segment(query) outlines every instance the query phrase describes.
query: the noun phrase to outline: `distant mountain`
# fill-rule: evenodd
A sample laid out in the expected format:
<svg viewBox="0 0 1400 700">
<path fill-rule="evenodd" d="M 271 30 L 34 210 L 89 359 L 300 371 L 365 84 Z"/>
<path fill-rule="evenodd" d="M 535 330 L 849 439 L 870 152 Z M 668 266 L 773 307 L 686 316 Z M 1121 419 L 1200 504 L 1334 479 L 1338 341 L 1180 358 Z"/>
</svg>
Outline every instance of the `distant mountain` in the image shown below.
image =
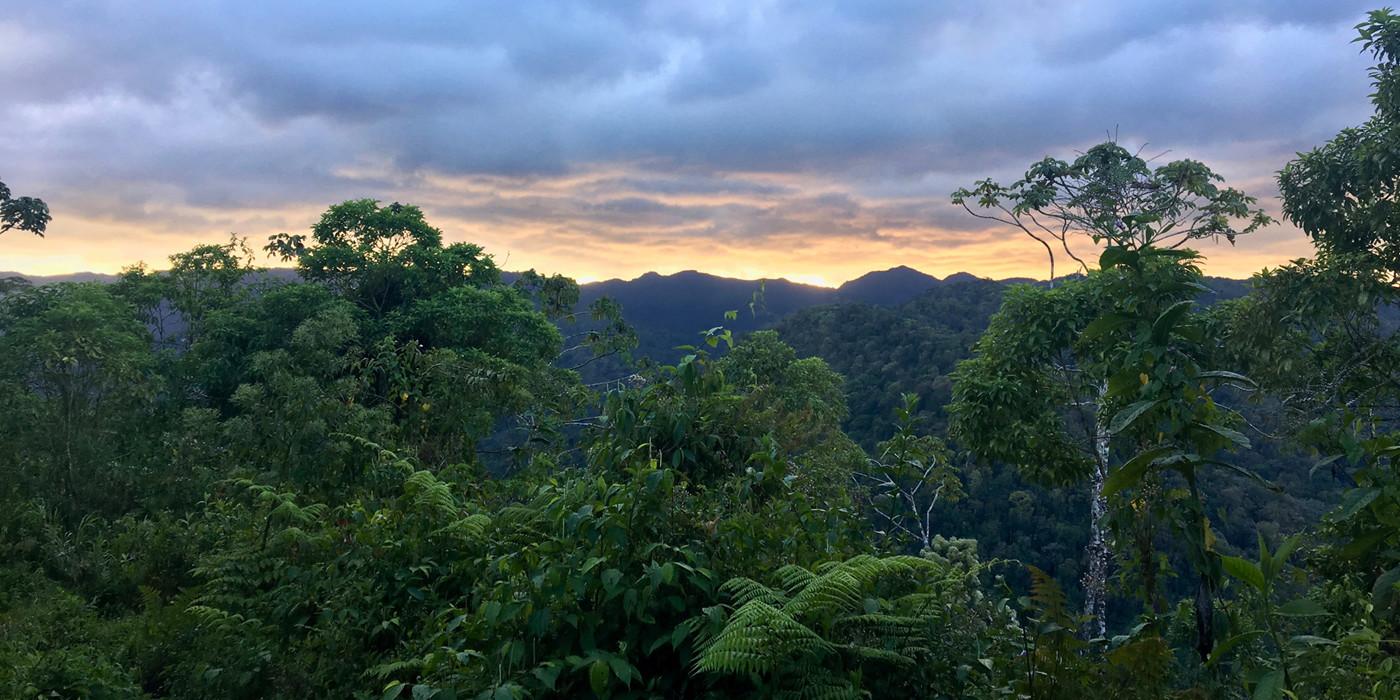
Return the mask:
<svg viewBox="0 0 1400 700">
<path fill-rule="evenodd" d="M 941 283 L 937 278 L 905 266 L 900 266 L 888 270 L 868 273 L 856 279 L 847 282 L 836 289 L 836 300 L 840 301 L 865 303 L 881 306 L 898 306 Z M 958 273 L 950 277 L 948 281 L 961 277 L 974 278 L 966 273 Z"/>
<path fill-rule="evenodd" d="M 114 274 L 87 272 L 81 272 L 50 276 L 30 275 L 12 271 L 0 271 L 0 279 L 10 277 L 19 277 L 27 279 L 30 283 L 37 286 L 54 283 L 67 282 L 114 282 L 118 276 Z"/>
<path fill-rule="evenodd" d="M 773 326 L 786 317 L 805 309 L 832 304 L 851 304 L 892 309 L 899 308 L 936 289 L 973 284 L 1001 286 L 1032 280 L 1017 279 L 995 282 L 962 271 L 942 280 L 906 266 L 871 272 L 833 289 L 781 279 L 751 280 L 728 278 L 690 270 L 667 275 L 649 272 L 633 280 L 614 279 L 580 285 L 581 307 L 605 295 L 615 298 L 622 304 L 624 316 L 637 330 L 642 341 L 634 355 L 670 364 L 680 357 L 678 346 L 701 344 L 704 331 L 721 325 L 737 336 Z M 23 276 L 35 284 L 95 281 L 112 282 L 117 275 L 86 272 L 53 276 L 22 275 L 11 272 L 0 272 L 0 277 Z M 1207 283 L 1217 292 L 1201 299 L 1205 302 L 1242 296 L 1247 290 L 1247 282 L 1209 277 Z M 270 276 L 288 281 L 297 279 L 294 269 L 274 268 L 267 271 Z M 625 368 L 607 363 L 590 371 L 590 376 L 620 372 Z M 567 335 L 590 327 L 586 318 L 573 327 L 563 329 Z M 503 272 L 503 282 L 514 282 L 518 273 Z M 738 311 L 737 317 L 731 320 L 724 318 L 728 311 Z"/>
<path fill-rule="evenodd" d="M 684 271 L 669 275 L 649 272 L 634 280 L 611 280 L 581 285 L 581 301 L 586 304 L 602 296 L 611 296 L 622 304 L 625 317 L 634 324 L 673 331 L 698 332 L 719 325 L 745 330 L 769 325 L 793 311 L 834 300 L 836 290 L 779 279 L 775 280 L 744 280 L 720 277 L 695 271 Z M 724 313 L 733 310 L 741 311 L 733 322 L 725 322 Z"/>
</svg>

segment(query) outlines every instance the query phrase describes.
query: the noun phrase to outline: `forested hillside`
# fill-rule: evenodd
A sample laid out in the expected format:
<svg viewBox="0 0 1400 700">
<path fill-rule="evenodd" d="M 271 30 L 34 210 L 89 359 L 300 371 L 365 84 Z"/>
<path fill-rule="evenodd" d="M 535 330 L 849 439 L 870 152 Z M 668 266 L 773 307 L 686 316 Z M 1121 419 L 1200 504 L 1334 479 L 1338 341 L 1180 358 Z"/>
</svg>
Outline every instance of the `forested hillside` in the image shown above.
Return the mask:
<svg viewBox="0 0 1400 700">
<path fill-rule="evenodd" d="M 773 329 L 801 356 L 819 356 L 844 378 L 850 414 L 844 425 L 847 434 L 870 452 L 889 435 L 906 394 L 919 398 L 917 413 L 932 434 L 946 434 L 948 404 L 952 401 L 953 371 L 958 362 L 967 359 L 1000 305 L 1009 283 L 969 278 L 951 278 L 897 308 L 851 303 L 811 307 L 784 317 Z M 1083 564 L 1081 554 L 1090 534 L 1081 514 L 1087 510 L 1088 493 L 1046 487 L 1024 479 L 1005 465 L 990 469 L 963 463 L 964 496 L 955 505 L 935 511 L 933 531 L 977 539 L 985 556 L 1026 562 L 1049 572 L 1068 592 L 1079 593 Z M 1251 449 L 1239 451 L 1232 459 L 1284 488 L 1278 495 L 1241 474 L 1213 475 L 1214 504 L 1230 517 L 1219 518 L 1218 532 L 1236 551 L 1254 546 L 1255 533 L 1297 532 L 1339 500 L 1341 487 L 1331 475 L 1310 473 L 1316 459 L 1293 446 L 1268 439 L 1253 429 Z M 1242 298 L 1249 288 L 1235 279 L 1205 278 L 1203 282 L 1211 291 L 1197 298 L 1202 305 Z M 1232 394 L 1230 399 L 1254 427 L 1273 426 L 1277 403 L 1255 406 Z"/>
<path fill-rule="evenodd" d="M 985 179 L 953 194 L 953 203 L 1034 236 L 1097 246 L 1095 256 L 1045 285 L 926 279 L 901 268 L 853 286 L 848 296 L 784 283 L 691 305 L 716 321 L 687 329 L 665 300 L 590 296 L 569 278 L 530 271 L 506 277 L 476 244 L 447 244 L 418 207 L 363 199 L 332 205 L 309 233 L 279 233 L 264 247 L 296 274 L 258 270 L 243 238 L 177 253 L 160 273 L 136 264 L 110 283 L 0 284 L 0 695 L 17 698 L 1188 698 L 1394 698 L 1400 695 L 1400 480 L 1397 476 L 1400 341 L 1382 317 L 1400 301 L 1400 211 L 1393 206 L 1400 96 L 1400 16 L 1378 10 L 1360 28 L 1362 45 L 1376 57 L 1376 117 L 1282 168 L 1283 214 L 1314 239 L 1317 254 L 1233 286 L 1203 277 L 1199 247 L 1249 234 L 1270 221 L 1256 201 L 1192 159 L 1155 165 L 1109 141 L 1066 161 L 1046 157 L 1009 185 Z M 693 338 L 694 347 L 621 381 L 590 387 L 577 370 L 637 351 L 633 313 Z M 0 187 L 6 228 L 43 234 L 48 205 Z M 720 289 L 726 282 L 692 273 L 676 279 Z"/>
</svg>

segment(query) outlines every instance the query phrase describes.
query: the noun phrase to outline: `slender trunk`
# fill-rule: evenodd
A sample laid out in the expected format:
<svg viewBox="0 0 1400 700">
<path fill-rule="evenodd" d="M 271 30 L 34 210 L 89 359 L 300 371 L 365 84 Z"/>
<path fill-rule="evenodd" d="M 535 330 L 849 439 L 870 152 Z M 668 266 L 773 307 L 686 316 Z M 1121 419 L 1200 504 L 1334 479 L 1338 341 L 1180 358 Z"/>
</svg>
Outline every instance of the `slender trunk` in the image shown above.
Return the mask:
<svg viewBox="0 0 1400 700">
<path fill-rule="evenodd" d="M 1096 410 L 1094 443 L 1095 455 L 1094 468 L 1091 484 L 1091 501 L 1090 516 L 1091 538 L 1086 550 L 1088 557 L 1088 566 L 1082 581 L 1085 591 L 1085 614 L 1092 618 L 1085 632 L 1091 636 L 1101 637 L 1106 635 L 1106 583 L 1108 572 L 1108 550 L 1107 535 L 1102 521 L 1107 513 L 1107 502 L 1103 495 L 1103 489 L 1107 477 L 1110 439 L 1105 422 Z M 1106 387 L 1102 384 L 1099 388 L 1101 406 Z"/>
</svg>

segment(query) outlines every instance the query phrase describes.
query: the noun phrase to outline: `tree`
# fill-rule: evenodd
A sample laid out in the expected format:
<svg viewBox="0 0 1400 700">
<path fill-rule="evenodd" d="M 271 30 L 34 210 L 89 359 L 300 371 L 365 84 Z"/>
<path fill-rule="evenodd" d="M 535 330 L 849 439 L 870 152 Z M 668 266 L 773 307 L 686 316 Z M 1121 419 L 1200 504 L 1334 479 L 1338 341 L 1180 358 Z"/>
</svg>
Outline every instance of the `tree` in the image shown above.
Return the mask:
<svg viewBox="0 0 1400 700">
<path fill-rule="evenodd" d="M 75 520 L 92 511 L 116 515 L 130 505 L 121 501 L 126 489 L 123 447 L 138 435 L 131 432 L 141 421 L 155 390 L 148 371 L 151 364 L 150 337 L 131 306 L 99 283 L 65 283 L 31 288 L 0 298 L 0 432 L 5 434 L 4 460 L 21 465 L 13 475 L 29 496 L 55 495 L 64 506 L 63 515 Z"/>
<path fill-rule="evenodd" d="M 500 283 L 500 274 L 491 258 L 478 245 L 463 243 L 442 246 L 442 232 L 427 223 L 420 208 L 397 203 L 381 208 L 377 200 L 361 199 L 332 206 L 312 228 L 313 245 L 307 246 L 306 235 L 282 233 L 272 237 L 265 249 L 286 261 L 296 261 L 298 271 L 306 281 L 324 284 L 369 312 L 377 320 L 417 299 L 427 298 L 450 288 L 465 285 L 485 287 Z"/>
<path fill-rule="evenodd" d="M 1089 265 L 1069 247 L 1072 237 L 1089 237 L 1094 243 L 1140 246 L 1144 228 L 1124 224 L 1125 217 L 1136 216 L 1157 222 L 1151 231 L 1154 245 L 1176 248 L 1192 240 L 1224 237 L 1230 242 L 1271 222 L 1261 209 L 1253 208 L 1257 201 L 1238 190 L 1216 186 L 1223 178 L 1196 160 L 1179 160 L 1151 169 L 1146 160 L 1111 141 L 1094 146 L 1071 163 L 1048 157 L 1030 166 L 1024 177 L 1008 186 L 986 179 L 952 193 L 952 201 L 976 217 L 1016 227 L 1046 248 L 1050 263 L 1050 280 L 1055 280 L 1055 243 L 1087 273 Z"/>
<path fill-rule="evenodd" d="M 15 229 L 32 232 L 43 238 L 47 226 L 52 218 L 47 204 L 42 200 L 28 196 L 14 197 L 4 182 L 0 180 L 0 233 Z"/>
<path fill-rule="evenodd" d="M 1176 248 L 1192 240 L 1223 237 L 1230 241 L 1271 222 L 1252 198 L 1233 188 L 1220 189 L 1215 183 L 1223 179 L 1197 160 L 1178 160 L 1151 170 L 1145 160 L 1111 141 L 1092 147 L 1072 163 L 1048 157 L 1031 166 L 1023 178 L 1007 187 L 987 179 L 953 193 L 952 200 L 973 215 L 1015 226 L 1043 245 L 1050 259 L 1052 285 L 1054 278 L 1055 242 L 1088 273 L 1090 267 L 1070 249 L 1070 238 L 1081 237 L 1122 249 Z M 1099 632 L 1103 632 L 1108 545 L 1101 523 L 1108 510 L 1102 491 L 1109 472 L 1109 434 L 1103 402 L 1109 389 L 1104 375 L 1081 371 L 1077 334 L 1112 307 L 1112 299 L 1075 299 L 1074 291 L 1061 298 L 1026 289 L 1018 299 L 1031 306 L 1018 322 L 988 331 L 983 357 L 960 369 L 961 394 L 955 389 L 955 406 L 961 405 L 962 421 L 954 426 L 964 439 L 981 446 L 984 458 L 1005 459 L 992 445 L 1008 435 L 987 433 L 994 414 L 972 408 L 990 406 L 988 399 L 1013 387 L 1015 391 L 1034 390 L 1032 400 L 1002 396 L 1020 404 L 1017 417 L 996 416 L 1007 425 L 1018 424 L 1026 439 L 1021 444 L 1005 443 L 1010 451 L 1037 450 L 1034 445 L 1049 439 L 1053 448 L 1044 453 L 1057 481 L 1072 475 L 1075 465 L 1091 466 L 1091 537 L 1086 578 L 1086 613 L 1096 618 Z M 1072 447 L 1059 425 L 1057 398 L 1075 406 L 1095 406 L 1080 419 L 1092 447 L 1086 454 Z M 1054 388 L 1056 381 L 1069 390 L 1061 395 Z M 1014 378 L 1033 384 L 1017 386 Z"/>
<path fill-rule="evenodd" d="M 1285 216 L 1313 239 L 1320 255 L 1259 276 L 1259 293 L 1238 308 L 1230 326 L 1237 340 L 1232 349 L 1262 368 L 1266 387 L 1298 414 L 1296 437 L 1322 456 L 1318 466 L 1327 466 L 1349 486 L 1339 507 L 1326 517 L 1322 531 L 1336 542 L 1317 559 L 1332 579 L 1353 579 L 1361 590 L 1368 590 L 1376 617 L 1392 630 L 1400 626 L 1396 582 L 1400 580 L 1400 491 L 1393 457 L 1398 453 L 1393 410 L 1400 395 L 1400 341 L 1378 317 L 1378 309 L 1400 301 L 1400 212 L 1396 188 L 1400 178 L 1400 19 L 1390 8 L 1371 12 L 1356 28 L 1362 48 L 1378 61 L 1371 71 L 1375 112 L 1365 124 L 1343 130 L 1327 143 L 1290 161 L 1277 175 Z"/>
<path fill-rule="evenodd" d="M 1325 255 L 1367 254 L 1392 275 L 1400 274 L 1400 207 L 1397 203 L 1397 184 L 1400 180 L 1400 17 L 1388 8 L 1371 12 L 1359 26 L 1356 40 L 1379 61 L 1372 71 L 1374 115 L 1363 125 L 1342 130 L 1333 140 L 1289 162 L 1277 175 L 1285 217 L 1303 229 Z"/>
<path fill-rule="evenodd" d="M 919 435 L 921 419 L 916 415 L 919 401 L 918 395 L 905 393 L 903 397 L 904 406 L 896 410 L 895 435 L 878 445 L 879 458 L 871 459 L 867 471 L 855 474 L 855 486 L 869 489 L 874 515 L 887 525 L 886 537 L 899 533 L 914 540 L 922 551 L 928 550 L 934 541 L 936 523 L 932 513 L 940 502 L 953 502 L 964 496 L 961 482 L 951 464 L 951 454 L 942 441 L 928 435 Z"/>
<path fill-rule="evenodd" d="M 1100 292 L 1097 277 L 1048 290 L 1025 284 L 1008 290 L 1001 309 L 992 319 L 985 335 L 973 346 L 974 358 L 960 362 L 953 374 L 953 400 L 949 407 L 951 436 L 985 462 L 1011 464 L 1036 483 L 1055 486 L 1071 486 L 1090 479 L 1092 495 L 1090 515 L 1091 538 L 1087 548 L 1088 566 L 1084 578 L 1086 615 L 1094 617 L 1095 628 L 1101 635 L 1106 626 L 1107 536 L 1103 523 L 1108 507 L 1100 492 L 1110 466 L 1108 426 L 1099 409 L 1105 378 L 1089 349 L 1078 345 L 1086 328 L 1105 308 L 1107 300 Z"/>
</svg>

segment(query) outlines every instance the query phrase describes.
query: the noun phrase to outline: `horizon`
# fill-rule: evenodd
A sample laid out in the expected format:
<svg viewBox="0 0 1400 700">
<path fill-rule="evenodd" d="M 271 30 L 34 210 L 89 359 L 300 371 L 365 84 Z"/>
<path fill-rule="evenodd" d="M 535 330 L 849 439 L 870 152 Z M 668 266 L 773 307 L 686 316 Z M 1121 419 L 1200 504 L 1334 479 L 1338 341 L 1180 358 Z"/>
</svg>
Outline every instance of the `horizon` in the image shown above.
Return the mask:
<svg viewBox="0 0 1400 700">
<path fill-rule="evenodd" d="M 562 14 L 554 3 L 488 3 L 457 7 L 303 7 L 294 12 L 264 1 L 198 7 L 169 0 L 79 8 L 37 0 L 20 0 L 19 11 L 0 21 L 0 150 L 1 178 L 18 195 L 44 198 L 55 216 L 46 239 L 12 233 L 0 239 L 0 267 L 43 276 L 87 270 L 109 275 L 140 261 L 160 268 L 167 256 L 238 234 L 258 246 L 271 234 L 304 232 L 333 204 L 358 197 L 418 204 L 448 242 L 476 242 L 504 268 L 531 268 L 594 280 L 634 278 L 647 271 L 701 268 L 726 277 L 799 279 L 834 286 L 868 271 L 905 264 L 941 278 L 962 270 L 990 278 L 1049 276 L 1043 250 L 1018 231 L 975 219 L 948 202 L 951 191 L 988 177 L 1007 183 L 1045 155 L 1066 159 L 1109 136 L 1155 160 L 1199 159 L 1279 218 L 1273 174 L 1298 152 L 1309 150 L 1370 116 L 1369 58 L 1350 41 L 1371 3 L 1252 2 L 1183 7 L 1133 6 L 1101 0 L 1014 3 L 995 7 L 839 2 L 825 7 L 721 2 L 702 6 L 649 0 L 630 5 L 573 0 Z M 1313 253 L 1309 239 L 1282 223 L 1241 239 L 1233 250 L 1203 245 L 1207 273 L 1236 279 Z"/>
<path fill-rule="evenodd" d="M 991 277 L 976 274 L 970 271 L 957 271 L 941 276 L 936 275 L 905 265 L 897 265 L 889 268 L 868 271 L 834 284 L 818 284 L 808 281 L 786 277 L 735 277 L 697 269 L 685 269 L 668 272 L 650 270 L 630 278 L 586 279 L 573 278 L 579 286 L 608 283 L 632 283 L 649 276 L 668 278 L 690 273 L 739 282 L 761 282 L 784 281 L 789 283 L 834 290 L 864 277 L 906 269 L 916 273 L 928 276 L 942 283 L 954 277 L 966 276 L 998 282 L 1048 282 L 1048 277 L 1023 276 Z M 49 275 L 28 273 L 15 270 L 0 269 L 0 277 L 17 276 L 32 280 L 38 278 L 44 284 L 70 280 L 63 278 L 88 276 L 99 277 L 113 277 L 118 274 L 87 270 Z M 295 267 L 277 266 L 257 266 L 257 271 L 295 271 Z M 1249 281 L 1253 276 L 1233 277 L 1206 274 L 1207 278 L 1227 279 L 1237 281 Z M 1067 274 L 1057 275 L 1055 279 L 1060 280 L 1078 276 L 1078 271 Z M 518 274 L 523 271 L 502 268 L 501 272 L 507 274 Z M 167 268 L 150 268 L 151 272 L 168 272 Z M 553 274 L 544 270 L 543 274 Z"/>
</svg>

